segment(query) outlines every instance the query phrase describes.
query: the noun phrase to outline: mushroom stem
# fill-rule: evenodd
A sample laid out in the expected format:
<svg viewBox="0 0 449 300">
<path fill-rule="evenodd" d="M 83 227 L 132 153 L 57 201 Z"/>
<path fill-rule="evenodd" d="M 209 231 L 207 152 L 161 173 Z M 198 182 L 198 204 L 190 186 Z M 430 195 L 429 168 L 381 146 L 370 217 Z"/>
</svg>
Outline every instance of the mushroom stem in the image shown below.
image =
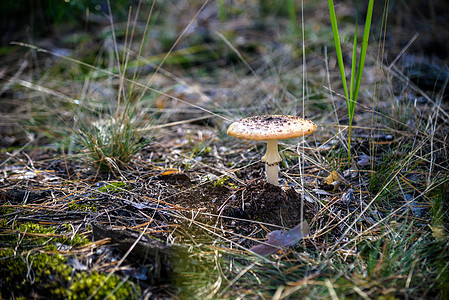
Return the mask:
<svg viewBox="0 0 449 300">
<path fill-rule="evenodd" d="M 278 180 L 278 168 L 279 162 L 283 161 L 278 152 L 278 141 L 276 140 L 267 140 L 267 149 L 266 153 L 262 158 L 261 160 L 266 163 L 266 168 L 267 182 L 268 182 L 274 185 L 279 185 Z"/>
<path fill-rule="evenodd" d="M 269 183 L 277 186 L 279 185 L 278 176 L 278 170 L 279 166 L 278 164 L 274 164 L 272 165 L 266 164 L 265 167 L 266 171 L 267 181 Z"/>
</svg>

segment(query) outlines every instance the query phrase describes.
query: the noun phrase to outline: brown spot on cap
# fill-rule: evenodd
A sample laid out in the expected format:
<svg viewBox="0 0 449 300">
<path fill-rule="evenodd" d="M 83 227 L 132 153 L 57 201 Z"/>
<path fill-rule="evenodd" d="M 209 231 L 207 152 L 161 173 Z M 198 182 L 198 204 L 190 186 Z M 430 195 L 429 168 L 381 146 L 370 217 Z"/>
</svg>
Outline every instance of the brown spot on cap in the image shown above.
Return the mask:
<svg viewBox="0 0 449 300">
<path fill-rule="evenodd" d="M 313 133 L 317 128 L 316 124 L 311 121 L 296 116 L 282 115 L 263 115 L 261 116 L 255 116 L 242 119 L 239 121 L 233 122 L 229 127 L 227 133 L 234 137 L 251 140 L 277 140 L 295 138 Z"/>
</svg>

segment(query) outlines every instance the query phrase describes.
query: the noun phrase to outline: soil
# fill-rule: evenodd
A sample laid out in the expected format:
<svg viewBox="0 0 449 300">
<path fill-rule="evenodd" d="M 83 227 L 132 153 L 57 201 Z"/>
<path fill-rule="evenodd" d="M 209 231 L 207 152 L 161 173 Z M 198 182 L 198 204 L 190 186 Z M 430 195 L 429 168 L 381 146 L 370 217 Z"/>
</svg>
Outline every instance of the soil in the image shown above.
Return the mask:
<svg viewBox="0 0 449 300">
<path fill-rule="evenodd" d="M 256 181 L 241 189 L 234 191 L 224 187 L 209 186 L 199 187 L 175 197 L 169 197 L 173 204 L 177 204 L 184 207 L 197 208 L 205 208 L 207 213 L 236 218 L 260 222 L 275 225 L 289 227 L 294 227 L 300 219 L 301 202 L 300 195 L 290 188 L 285 191 L 281 187 L 273 185 L 263 181 Z M 170 175 L 161 176 L 162 180 L 167 183 L 180 190 L 187 188 L 192 187 L 192 183 L 187 174 L 174 174 Z M 232 193 L 232 200 L 229 199 Z"/>
<path fill-rule="evenodd" d="M 235 199 L 228 204 L 223 210 L 223 215 L 236 218 L 255 221 L 268 224 L 291 228 L 298 224 L 301 219 L 301 196 L 291 188 L 285 190 L 282 188 L 263 181 L 259 181 L 252 183 L 237 193 Z M 246 227 L 239 230 L 247 231 Z"/>
<path fill-rule="evenodd" d="M 254 231 L 261 224 L 265 224 L 267 229 L 272 230 L 283 228 L 291 228 L 297 225 L 301 219 L 301 195 L 292 188 L 281 187 L 270 184 L 262 180 L 253 181 L 243 188 L 233 189 L 223 186 L 215 186 L 211 184 L 198 185 L 194 184 L 187 174 L 173 174 L 169 175 L 159 176 L 164 183 L 169 185 L 168 189 L 172 190 L 173 195 L 168 197 L 166 201 L 171 203 L 180 207 L 187 207 L 193 210 L 201 211 L 201 217 L 198 219 L 213 226 L 219 222 L 224 226 L 226 230 L 230 230 L 243 234 L 247 234 Z M 303 217 L 307 217 L 307 207 Z M 167 189 L 166 185 L 163 189 Z"/>
</svg>

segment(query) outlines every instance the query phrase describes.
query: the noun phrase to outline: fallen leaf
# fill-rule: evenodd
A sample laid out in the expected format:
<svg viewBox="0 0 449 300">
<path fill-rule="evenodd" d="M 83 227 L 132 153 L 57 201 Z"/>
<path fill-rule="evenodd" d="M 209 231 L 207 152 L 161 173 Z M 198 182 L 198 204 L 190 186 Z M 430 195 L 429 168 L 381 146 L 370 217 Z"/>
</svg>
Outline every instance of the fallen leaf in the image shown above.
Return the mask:
<svg viewBox="0 0 449 300">
<path fill-rule="evenodd" d="M 443 226 L 439 225 L 434 225 L 436 226 L 429 225 L 432 231 L 432 236 L 437 239 L 440 240 L 446 240 L 448 237 L 448 235 Z"/>
<path fill-rule="evenodd" d="M 309 234 L 310 228 L 307 222 L 303 221 L 295 227 L 288 231 L 276 230 L 271 232 L 266 236 L 267 240 L 265 243 L 250 248 L 250 251 L 263 256 L 271 254 L 277 251 L 282 247 L 288 247 L 294 245 L 307 235 Z"/>
<path fill-rule="evenodd" d="M 55 170 L 31 170 L 24 168 L 22 169 L 18 169 L 8 170 L 6 171 L 7 177 L 8 179 L 13 181 L 20 180 L 24 180 L 33 179 L 43 181 L 52 181 L 59 180 L 59 178 L 53 174 L 55 174 Z"/>
<path fill-rule="evenodd" d="M 164 176 L 165 175 L 178 174 L 179 172 L 179 170 L 175 168 L 167 168 L 169 169 L 165 169 L 160 175 Z"/>
<path fill-rule="evenodd" d="M 316 193 L 318 195 L 324 195 L 331 196 L 332 194 L 328 192 L 321 189 L 312 189 L 312 191 Z"/>
<path fill-rule="evenodd" d="M 337 171 L 332 171 L 324 180 L 324 186 L 325 190 L 330 191 L 335 191 L 341 183 L 341 179 L 339 173 L 338 175 Z"/>
<path fill-rule="evenodd" d="M 354 191 L 351 187 L 347 192 L 343 193 L 342 197 L 341 198 L 341 202 L 348 205 L 352 202 L 353 202 L 355 198 L 354 195 Z"/>
<path fill-rule="evenodd" d="M 371 157 L 365 154 L 363 154 L 358 157 L 357 164 L 359 164 L 361 166 L 365 167 L 370 165 L 371 161 Z"/>
</svg>

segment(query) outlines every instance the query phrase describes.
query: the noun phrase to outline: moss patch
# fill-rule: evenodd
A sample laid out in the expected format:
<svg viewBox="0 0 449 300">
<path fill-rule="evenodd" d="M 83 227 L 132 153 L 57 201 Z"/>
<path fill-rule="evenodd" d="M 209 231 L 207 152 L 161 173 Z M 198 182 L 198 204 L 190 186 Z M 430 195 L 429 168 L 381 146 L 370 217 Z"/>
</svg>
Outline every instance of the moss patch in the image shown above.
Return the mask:
<svg viewBox="0 0 449 300">
<path fill-rule="evenodd" d="M 7 299 L 13 295 L 16 297 L 20 296 L 27 297 L 34 295 L 39 295 L 48 298 L 65 298 L 67 295 L 66 287 L 71 278 L 72 269 L 66 264 L 66 258 L 60 254 L 53 254 L 51 255 L 41 252 L 32 251 L 19 253 L 14 253 L 14 249 L 0 249 L 0 272 L 2 276 L 1 294 Z"/>
<path fill-rule="evenodd" d="M 75 279 L 68 291 L 68 298 L 73 300 L 78 299 L 86 299 L 90 296 L 93 299 L 137 299 L 139 292 L 138 287 L 137 287 L 125 279 L 121 279 L 115 274 L 109 277 L 107 274 L 100 274 L 96 272 L 89 274 L 84 272 L 76 275 Z"/>
<path fill-rule="evenodd" d="M 111 182 L 98 188 L 98 191 L 102 193 L 111 193 L 109 194 L 120 192 L 126 189 L 127 185 L 125 182 L 124 182 L 116 181 L 118 182 Z"/>
<path fill-rule="evenodd" d="M 55 250 L 54 243 L 58 243 L 72 246 L 76 246 L 88 244 L 91 241 L 83 235 L 77 234 L 73 235 L 71 234 L 72 228 L 69 224 L 65 224 L 61 227 L 45 226 L 37 223 L 27 222 L 17 224 L 10 230 L 3 232 L 0 236 L 0 241 L 5 243 L 6 245 L 15 246 L 20 238 L 21 240 L 20 246 L 24 248 L 35 245 L 46 245 L 46 250 L 51 251 Z"/>
<path fill-rule="evenodd" d="M 0 255 L 1 293 L 2 297 L 6 299 L 12 297 L 21 297 L 30 298 L 39 297 L 51 299 L 85 299 L 92 295 L 92 299 L 137 299 L 139 292 L 139 288 L 127 281 L 114 274 L 108 278 L 107 274 L 100 274 L 96 272 L 88 273 L 89 272 L 74 273 L 72 268 L 67 263 L 67 259 L 61 254 L 51 254 L 34 251 L 15 253 L 13 249 L 0 249 Z"/>
</svg>

